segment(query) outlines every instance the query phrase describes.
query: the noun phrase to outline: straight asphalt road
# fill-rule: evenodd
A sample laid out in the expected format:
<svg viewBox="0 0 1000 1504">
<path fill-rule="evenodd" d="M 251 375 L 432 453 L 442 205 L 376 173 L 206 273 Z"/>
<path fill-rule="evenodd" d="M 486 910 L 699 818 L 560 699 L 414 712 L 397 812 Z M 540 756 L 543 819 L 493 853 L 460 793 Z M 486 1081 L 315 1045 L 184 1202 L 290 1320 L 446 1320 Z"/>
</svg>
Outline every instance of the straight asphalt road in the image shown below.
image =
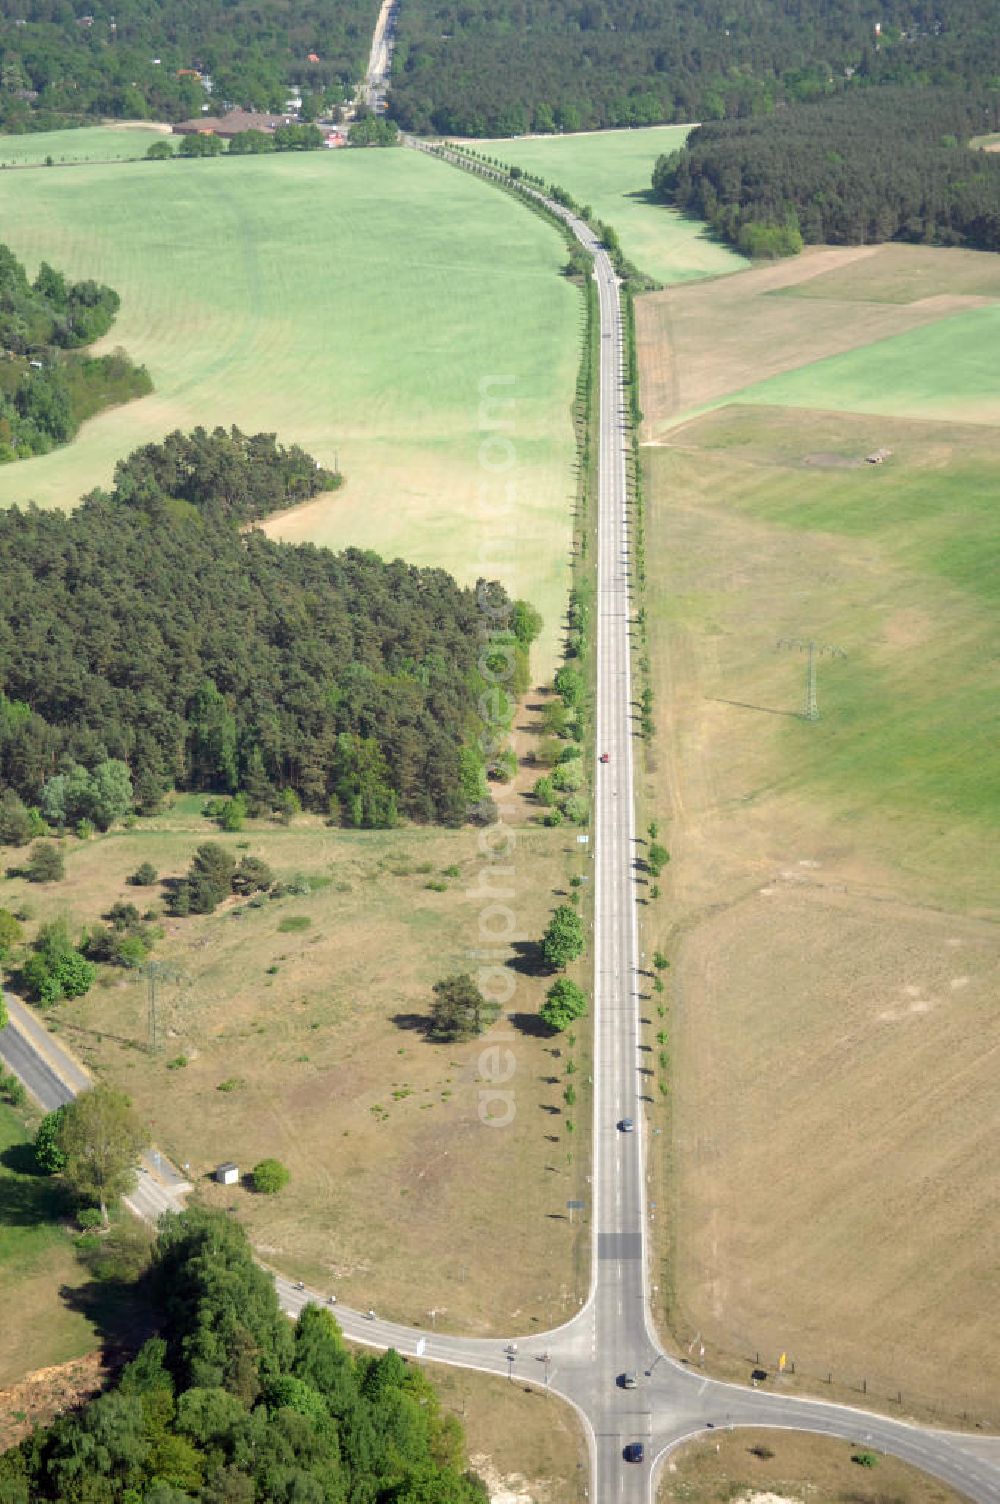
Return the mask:
<svg viewBox="0 0 1000 1504">
<path fill-rule="evenodd" d="M 643 874 L 634 826 L 633 719 L 630 671 L 629 501 L 626 482 L 627 427 L 619 286 L 610 258 L 584 223 L 546 200 L 594 257 L 601 327 L 595 803 L 593 832 L 595 872 L 594 987 L 595 1050 L 592 1203 L 593 1260 L 590 1293 L 577 1317 L 550 1333 L 471 1339 L 418 1330 L 336 1304 L 332 1307 L 348 1339 L 378 1348 L 393 1347 L 407 1357 L 473 1368 L 551 1389 L 574 1406 L 583 1424 L 591 1459 L 589 1497 L 603 1504 L 646 1504 L 653 1496 L 660 1467 L 671 1448 L 690 1437 L 726 1427 L 749 1426 L 810 1430 L 898 1456 L 947 1482 L 980 1504 L 1000 1504 L 1000 1440 L 916 1427 L 865 1411 L 711 1380 L 668 1355 L 658 1341 L 651 1314 L 646 1233 L 643 1099 L 650 1080 L 640 1018 L 644 974 L 638 949 L 637 901 Z M 86 1073 L 23 1005 L 9 998 L 10 1023 L 0 1034 L 0 1055 L 48 1110 L 91 1083 Z M 148 1155 L 130 1207 L 151 1222 L 167 1207 L 181 1207 L 188 1185 L 167 1162 Z M 332 1292 L 309 1289 L 275 1275 L 281 1307 L 293 1316 L 308 1302 L 328 1305 Z M 626 1462 L 623 1448 L 640 1440 L 645 1447 L 642 1463 Z M 636 1387 L 623 1387 L 625 1373 L 635 1374 Z M 633 1132 L 622 1131 L 622 1120 L 632 1119 Z M 454 165 L 470 165 L 448 152 Z M 500 176 L 476 166 L 481 176 Z"/>
</svg>

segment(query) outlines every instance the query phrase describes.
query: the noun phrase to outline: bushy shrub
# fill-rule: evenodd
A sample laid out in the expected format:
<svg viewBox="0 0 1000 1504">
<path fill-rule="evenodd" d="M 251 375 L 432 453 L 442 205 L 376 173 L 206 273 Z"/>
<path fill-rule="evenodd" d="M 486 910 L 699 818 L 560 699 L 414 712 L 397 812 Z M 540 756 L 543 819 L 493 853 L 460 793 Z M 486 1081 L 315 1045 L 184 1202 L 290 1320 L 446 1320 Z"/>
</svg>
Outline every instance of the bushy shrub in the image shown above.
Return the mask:
<svg viewBox="0 0 1000 1504">
<path fill-rule="evenodd" d="M 286 1186 L 290 1179 L 290 1171 L 276 1158 L 266 1158 L 253 1167 L 252 1182 L 254 1190 L 263 1194 L 271 1195 L 277 1193 Z"/>
<path fill-rule="evenodd" d="M 61 881 L 65 875 L 65 862 L 61 849 L 50 843 L 37 841 L 30 852 L 25 874 L 29 881 L 40 884 Z"/>
</svg>

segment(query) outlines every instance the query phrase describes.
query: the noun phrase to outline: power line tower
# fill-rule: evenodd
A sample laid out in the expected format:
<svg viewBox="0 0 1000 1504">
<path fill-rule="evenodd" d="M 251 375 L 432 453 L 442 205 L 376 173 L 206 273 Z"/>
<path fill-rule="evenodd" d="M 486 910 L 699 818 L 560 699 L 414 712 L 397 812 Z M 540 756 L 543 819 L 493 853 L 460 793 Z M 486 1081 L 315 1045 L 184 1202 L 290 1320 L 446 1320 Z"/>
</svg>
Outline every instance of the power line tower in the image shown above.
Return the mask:
<svg viewBox="0 0 1000 1504">
<path fill-rule="evenodd" d="M 161 984 L 168 981 L 180 982 L 188 980 L 186 974 L 164 961 L 148 958 L 141 969 L 146 979 L 147 1001 L 148 1047 L 149 1053 L 155 1055 L 161 1047 L 159 1009 L 159 992 Z"/>
<path fill-rule="evenodd" d="M 780 650 L 804 651 L 807 655 L 804 710 L 803 717 L 806 721 L 815 722 L 820 718 L 817 689 L 817 661 L 822 656 L 846 658 L 846 652 L 838 646 L 818 643 L 812 639 L 784 638 L 778 640 L 777 647 Z"/>
</svg>

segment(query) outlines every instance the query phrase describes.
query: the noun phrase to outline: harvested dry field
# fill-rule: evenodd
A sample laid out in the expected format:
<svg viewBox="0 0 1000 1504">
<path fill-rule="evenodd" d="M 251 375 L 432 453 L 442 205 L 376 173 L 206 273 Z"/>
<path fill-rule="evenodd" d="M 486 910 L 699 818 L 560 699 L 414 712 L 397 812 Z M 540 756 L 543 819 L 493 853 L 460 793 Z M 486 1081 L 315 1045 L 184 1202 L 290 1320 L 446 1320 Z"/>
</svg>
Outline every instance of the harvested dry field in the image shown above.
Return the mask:
<svg viewBox="0 0 1000 1504">
<path fill-rule="evenodd" d="M 886 245 L 874 247 L 811 247 L 798 257 L 717 281 L 685 284 L 640 299 L 637 306 L 637 330 L 643 373 L 644 432 L 648 440 L 661 436 L 684 415 L 772 377 L 914 330 L 1000 298 L 1000 257 L 973 251 L 946 251 L 918 246 Z"/>
<path fill-rule="evenodd" d="M 544 1329 L 576 1313 L 589 1281 L 589 1227 L 568 1222 L 565 1200 L 584 1196 L 589 1149 L 589 1037 L 583 1030 L 574 1052 L 579 1105 L 571 1138 L 562 1096 L 569 1046 L 538 1023 L 537 1011 L 548 984 L 532 949 L 574 871 L 586 869 L 572 832 L 537 825 L 537 806 L 516 791 L 534 776 L 526 767 L 503 795 L 508 830 L 417 828 L 360 833 L 329 828 L 316 816 L 299 815 L 288 828 L 264 820 L 248 821 L 242 833 L 223 836 L 201 812 L 202 797 L 181 796 L 161 815 L 87 841 L 66 837 L 67 882 L 29 891 L 20 877 L 4 882 L 4 904 L 33 910 L 28 930 L 62 912 L 75 929 L 92 923 L 118 899 L 146 905 L 165 930 L 154 954 L 170 968 L 158 989 L 159 1050 L 149 1051 L 147 987 L 141 974 L 107 973 L 84 999 L 61 1004 L 46 1017 L 97 1076 L 130 1093 L 159 1147 L 189 1172 L 205 1201 L 234 1208 L 265 1260 L 363 1309 L 443 1330 Z M 178 919 L 163 914 L 164 880 L 183 874 L 197 845 L 208 840 L 262 857 L 288 890 L 283 897 L 246 903 L 229 899 L 212 915 Z M 510 993 L 502 1017 L 481 1040 L 431 1044 L 424 1031 L 436 981 L 457 972 L 478 971 L 483 946 L 500 969 L 509 962 Z M 233 1159 L 244 1173 L 265 1156 L 276 1156 L 291 1170 L 291 1183 L 276 1197 L 216 1185 L 210 1177 L 217 1163 Z M 159 882 L 141 890 L 126 881 L 143 860 L 157 868 Z M 502 863 L 485 855 L 498 834 L 505 854 Z"/>
<path fill-rule="evenodd" d="M 768 1368 L 786 1351 L 801 1385 L 820 1380 L 868 1389 L 869 1401 L 931 1407 L 1000 1424 L 1000 1314 L 991 1298 L 1000 1174 L 993 1146 L 1000 1117 L 1000 873 L 995 840 L 1000 804 L 994 684 L 1000 430 L 738 405 L 689 421 L 647 452 L 649 613 L 659 731 L 648 756 L 644 794 L 672 853 L 663 900 L 647 909 L 647 941 L 666 948 L 673 1093 L 673 1152 L 654 1163 L 661 1205 L 671 1208 L 659 1276 L 673 1333 L 685 1345 L 698 1332 L 726 1372 L 742 1372 L 758 1351 Z M 842 650 L 819 661 L 819 722 L 803 720 L 806 638 Z M 879 446 L 889 452 L 880 466 L 863 462 Z"/>
<path fill-rule="evenodd" d="M 804 1500 L 820 1500 L 838 1504 L 885 1504 L 889 1500 L 918 1504 L 957 1504 L 962 1497 L 941 1482 L 891 1457 L 878 1457 L 872 1469 L 853 1461 L 862 1448 L 839 1440 L 797 1432 L 741 1429 L 698 1439 L 672 1453 L 663 1468 L 658 1495 L 659 1504 L 800 1504 Z"/>
</svg>

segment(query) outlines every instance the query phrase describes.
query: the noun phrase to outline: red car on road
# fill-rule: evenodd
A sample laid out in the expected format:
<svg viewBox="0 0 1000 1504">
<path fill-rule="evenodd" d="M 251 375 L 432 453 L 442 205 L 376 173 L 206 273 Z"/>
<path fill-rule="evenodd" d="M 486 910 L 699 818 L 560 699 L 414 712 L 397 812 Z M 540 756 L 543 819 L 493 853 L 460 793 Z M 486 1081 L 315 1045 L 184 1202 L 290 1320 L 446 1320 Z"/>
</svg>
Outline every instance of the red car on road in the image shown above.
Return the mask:
<svg viewBox="0 0 1000 1504">
<path fill-rule="evenodd" d="M 600 755 L 599 761 L 603 764 L 609 763 L 610 759 L 610 753 L 605 752 Z"/>
</svg>

